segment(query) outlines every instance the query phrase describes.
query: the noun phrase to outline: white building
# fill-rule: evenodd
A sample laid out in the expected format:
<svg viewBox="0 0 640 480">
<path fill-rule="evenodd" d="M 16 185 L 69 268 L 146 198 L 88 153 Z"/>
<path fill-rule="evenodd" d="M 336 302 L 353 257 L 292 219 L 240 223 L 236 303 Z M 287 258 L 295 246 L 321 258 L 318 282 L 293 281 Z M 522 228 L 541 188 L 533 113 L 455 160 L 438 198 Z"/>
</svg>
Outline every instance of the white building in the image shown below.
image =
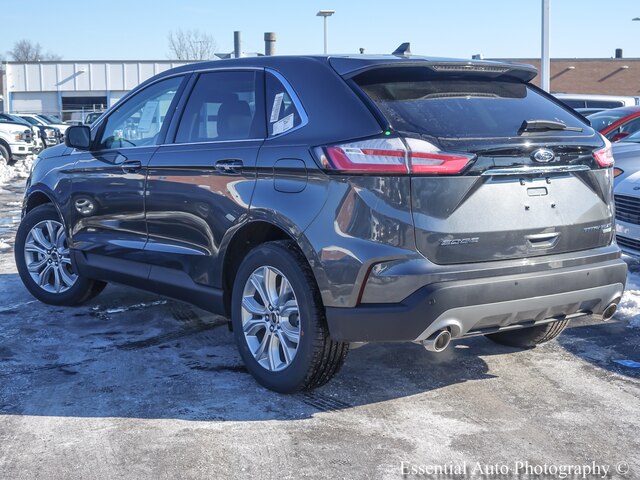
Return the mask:
<svg viewBox="0 0 640 480">
<path fill-rule="evenodd" d="M 14 62 L 7 62 L 2 72 L 2 95 L 4 99 L 4 111 L 15 113 L 37 113 L 61 115 L 65 120 L 83 120 L 85 112 L 104 109 L 112 105 L 137 85 L 156 74 L 189 62 L 173 61 L 47 61 L 30 63 Z"/>
</svg>

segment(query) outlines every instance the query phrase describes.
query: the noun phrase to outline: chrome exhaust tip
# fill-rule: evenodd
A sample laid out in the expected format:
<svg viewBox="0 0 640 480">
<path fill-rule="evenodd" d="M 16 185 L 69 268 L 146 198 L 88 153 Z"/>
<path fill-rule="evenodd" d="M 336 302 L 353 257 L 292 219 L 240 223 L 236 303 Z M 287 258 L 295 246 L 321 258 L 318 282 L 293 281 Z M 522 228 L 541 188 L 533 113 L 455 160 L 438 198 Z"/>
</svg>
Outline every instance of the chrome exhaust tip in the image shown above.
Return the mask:
<svg viewBox="0 0 640 480">
<path fill-rule="evenodd" d="M 607 321 L 611 319 L 613 317 L 617 310 L 617 305 L 616 303 L 612 303 L 606 307 L 602 315 L 602 319 L 603 321 Z"/>
<path fill-rule="evenodd" d="M 422 344 L 426 350 L 433 352 L 441 352 L 445 350 L 448 346 L 451 340 L 451 334 L 449 330 L 444 329 L 435 333 L 427 339 L 422 341 Z"/>
</svg>

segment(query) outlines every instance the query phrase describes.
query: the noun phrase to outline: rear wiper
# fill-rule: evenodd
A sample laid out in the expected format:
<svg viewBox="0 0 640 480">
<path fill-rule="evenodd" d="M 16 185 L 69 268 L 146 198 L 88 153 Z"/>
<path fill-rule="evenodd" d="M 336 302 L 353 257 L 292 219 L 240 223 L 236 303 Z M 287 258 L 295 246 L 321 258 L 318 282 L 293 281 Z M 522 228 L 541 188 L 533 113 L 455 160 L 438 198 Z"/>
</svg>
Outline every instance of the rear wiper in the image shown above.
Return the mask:
<svg viewBox="0 0 640 480">
<path fill-rule="evenodd" d="M 576 127 L 570 127 L 563 123 L 558 121 L 550 120 L 524 120 L 518 132 L 519 136 L 520 135 L 525 132 L 548 131 L 554 130 L 563 131 L 569 131 L 582 132 L 584 128 Z"/>
</svg>

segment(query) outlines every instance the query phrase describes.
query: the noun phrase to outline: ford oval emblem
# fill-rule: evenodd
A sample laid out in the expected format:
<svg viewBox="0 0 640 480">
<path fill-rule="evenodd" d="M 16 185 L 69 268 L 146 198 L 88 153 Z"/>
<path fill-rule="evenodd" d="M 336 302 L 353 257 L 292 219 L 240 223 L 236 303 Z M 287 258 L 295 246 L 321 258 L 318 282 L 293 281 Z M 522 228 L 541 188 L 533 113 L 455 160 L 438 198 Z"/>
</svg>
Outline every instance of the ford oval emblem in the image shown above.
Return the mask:
<svg viewBox="0 0 640 480">
<path fill-rule="evenodd" d="M 535 151 L 534 151 L 531 157 L 534 161 L 541 163 L 548 163 L 552 161 L 555 157 L 554 152 L 549 149 L 541 148 Z"/>
</svg>

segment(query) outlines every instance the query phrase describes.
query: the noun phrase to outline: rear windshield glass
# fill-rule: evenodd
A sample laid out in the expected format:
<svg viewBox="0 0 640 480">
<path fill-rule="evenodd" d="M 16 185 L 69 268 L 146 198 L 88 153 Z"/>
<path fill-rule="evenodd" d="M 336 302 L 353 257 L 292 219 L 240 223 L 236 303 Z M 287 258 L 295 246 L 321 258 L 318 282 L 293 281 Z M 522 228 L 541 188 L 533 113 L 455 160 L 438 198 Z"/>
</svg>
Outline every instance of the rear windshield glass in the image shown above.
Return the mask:
<svg viewBox="0 0 640 480">
<path fill-rule="evenodd" d="M 630 114 L 630 112 L 626 110 L 618 111 L 612 110 L 595 113 L 587 117 L 591 122 L 593 128 L 597 130 L 601 130 L 611 125 L 626 116 Z"/>
<path fill-rule="evenodd" d="M 549 120 L 562 122 L 570 127 L 584 128 L 585 124 L 568 111 L 549 100 L 527 85 L 522 83 L 474 77 L 436 77 L 427 68 L 404 68 L 400 69 L 382 69 L 364 73 L 356 77 L 355 81 L 360 87 L 378 106 L 394 129 L 444 138 L 480 138 L 516 136 L 525 120 Z"/>
</svg>

